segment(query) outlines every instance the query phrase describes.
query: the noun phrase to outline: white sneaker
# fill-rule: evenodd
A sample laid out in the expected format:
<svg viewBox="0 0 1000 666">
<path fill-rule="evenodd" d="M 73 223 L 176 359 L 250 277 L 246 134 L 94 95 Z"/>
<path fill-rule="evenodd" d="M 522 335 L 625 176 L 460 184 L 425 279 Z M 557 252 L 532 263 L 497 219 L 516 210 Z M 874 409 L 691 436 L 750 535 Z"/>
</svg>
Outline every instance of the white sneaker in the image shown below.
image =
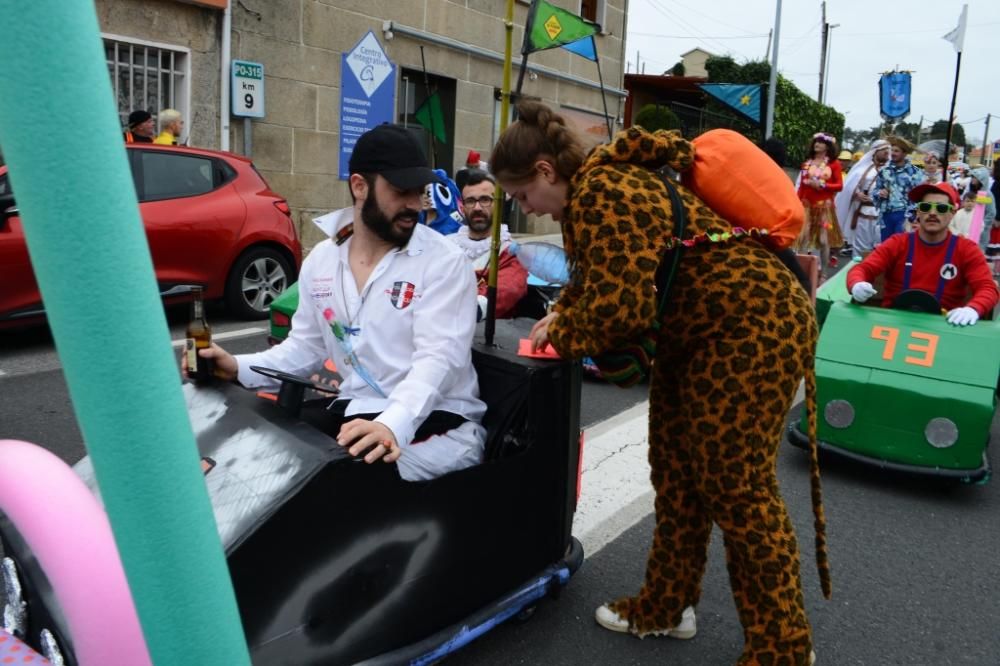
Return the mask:
<svg viewBox="0 0 1000 666">
<path fill-rule="evenodd" d="M 684 609 L 681 622 L 677 627 L 640 633 L 632 631 L 641 638 L 645 636 L 664 636 L 684 640 L 693 638 L 697 633 L 695 609 L 692 605 Z M 598 624 L 612 631 L 626 633 L 630 632 L 628 620 L 622 617 L 606 604 L 598 608 L 595 613 L 595 619 Z"/>
</svg>

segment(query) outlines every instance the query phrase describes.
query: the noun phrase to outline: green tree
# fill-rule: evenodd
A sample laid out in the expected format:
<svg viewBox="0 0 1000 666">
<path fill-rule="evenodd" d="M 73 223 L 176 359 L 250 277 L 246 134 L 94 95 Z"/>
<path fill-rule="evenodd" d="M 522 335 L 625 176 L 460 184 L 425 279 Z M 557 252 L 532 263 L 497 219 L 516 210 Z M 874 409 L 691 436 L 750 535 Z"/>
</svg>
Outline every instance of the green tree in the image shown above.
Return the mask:
<svg viewBox="0 0 1000 666">
<path fill-rule="evenodd" d="M 669 70 L 668 70 L 671 75 L 681 77 L 685 76 L 686 70 L 685 66 L 683 62 L 678 62 Z"/>
<path fill-rule="evenodd" d="M 929 137 L 931 139 L 945 139 L 947 136 L 948 125 L 947 120 L 938 120 L 932 125 Z M 966 146 L 966 139 L 964 129 L 962 125 L 955 123 L 953 126 L 951 143 L 955 146 Z"/>
<path fill-rule="evenodd" d="M 915 144 L 921 143 L 918 135 L 919 129 L 919 125 L 916 123 L 911 123 L 901 122 L 894 126 L 893 133 L 896 135 L 904 138 Z"/>
<path fill-rule="evenodd" d="M 649 131 L 662 130 L 671 130 L 680 129 L 681 125 L 680 120 L 672 110 L 666 106 L 657 104 L 647 104 L 640 109 L 636 116 L 635 123 Z"/>
</svg>

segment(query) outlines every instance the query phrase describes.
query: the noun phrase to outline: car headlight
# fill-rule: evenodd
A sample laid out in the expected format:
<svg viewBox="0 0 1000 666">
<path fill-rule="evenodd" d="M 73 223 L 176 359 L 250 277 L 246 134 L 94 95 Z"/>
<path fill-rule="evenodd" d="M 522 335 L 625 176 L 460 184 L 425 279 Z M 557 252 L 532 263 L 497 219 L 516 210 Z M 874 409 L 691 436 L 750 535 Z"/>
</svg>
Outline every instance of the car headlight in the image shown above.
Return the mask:
<svg viewBox="0 0 1000 666">
<path fill-rule="evenodd" d="M 957 441 L 959 432 L 957 426 L 952 420 L 942 417 L 937 417 L 929 421 L 924 431 L 925 437 L 930 445 L 939 448 L 946 448 L 952 446 Z"/>
<path fill-rule="evenodd" d="M 836 399 L 828 402 L 825 407 L 824 412 L 824 417 L 827 423 L 832 427 L 841 429 L 849 427 L 853 422 L 855 418 L 855 411 L 851 403 L 846 400 Z"/>
</svg>

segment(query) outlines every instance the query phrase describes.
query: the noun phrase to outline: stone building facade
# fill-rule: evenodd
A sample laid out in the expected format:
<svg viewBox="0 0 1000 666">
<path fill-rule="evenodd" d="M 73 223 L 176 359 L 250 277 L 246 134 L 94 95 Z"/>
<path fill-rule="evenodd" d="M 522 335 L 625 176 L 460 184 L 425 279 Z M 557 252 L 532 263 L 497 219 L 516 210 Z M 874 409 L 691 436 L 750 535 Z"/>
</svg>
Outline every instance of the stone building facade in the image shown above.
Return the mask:
<svg viewBox="0 0 1000 666">
<path fill-rule="evenodd" d="M 433 142 L 436 165 L 452 173 L 463 165 L 469 150 L 477 150 L 485 161 L 496 137 L 500 105 L 496 95 L 502 83 L 506 0 L 96 0 L 97 10 L 123 122 L 131 109 L 178 108 L 185 116 L 189 145 L 244 152 L 244 120 L 225 115 L 223 72 L 232 59 L 258 62 L 264 66 L 265 117 L 250 121 L 250 155 L 273 189 L 289 199 L 305 245 L 310 247 L 321 238 L 309 220 L 318 214 L 351 204 L 346 183 L 339 178 L 342 56 L 371 31 L 395 67 L 392 119 L 414 127 L 414 112 L 430 91 L 440 92 L 448 142 Z M 596 63 L 559 48 L 530 54 L 522 93 L 556 106 L 596 142 L 608 136 Z M 617 129 L 624 105 L 623 71 L 627 0 L 551 0 L 553 4 L 598 21 L 603 27 L 596 40 L 608 112 Z M 530 3 L 516 0 L 513 37 L 515 84 L 519 70 L 521 41 Z M 521 231 L 550 232 L 557 228 L 551 221 L 532 219 L 519 222 Z"/>
</svg>

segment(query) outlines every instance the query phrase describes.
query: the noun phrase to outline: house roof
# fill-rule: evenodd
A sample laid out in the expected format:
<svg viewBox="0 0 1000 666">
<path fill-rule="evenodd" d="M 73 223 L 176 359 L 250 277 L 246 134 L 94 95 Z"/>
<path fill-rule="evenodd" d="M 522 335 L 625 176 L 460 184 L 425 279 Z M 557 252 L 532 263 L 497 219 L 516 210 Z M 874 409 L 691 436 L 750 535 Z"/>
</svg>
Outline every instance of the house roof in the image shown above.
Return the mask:
<svg viewBox="0 0 1000 666">
<path fill-rule="evenodd" d="M 700 52 L 705 54 L 709 56 L 714 56 L 716 55 L 706 50 L 699 47 L 696 47 L 686 52 L 681 54 L 680 57 L 682 58 L 696 52 Z"/>
</svg>

